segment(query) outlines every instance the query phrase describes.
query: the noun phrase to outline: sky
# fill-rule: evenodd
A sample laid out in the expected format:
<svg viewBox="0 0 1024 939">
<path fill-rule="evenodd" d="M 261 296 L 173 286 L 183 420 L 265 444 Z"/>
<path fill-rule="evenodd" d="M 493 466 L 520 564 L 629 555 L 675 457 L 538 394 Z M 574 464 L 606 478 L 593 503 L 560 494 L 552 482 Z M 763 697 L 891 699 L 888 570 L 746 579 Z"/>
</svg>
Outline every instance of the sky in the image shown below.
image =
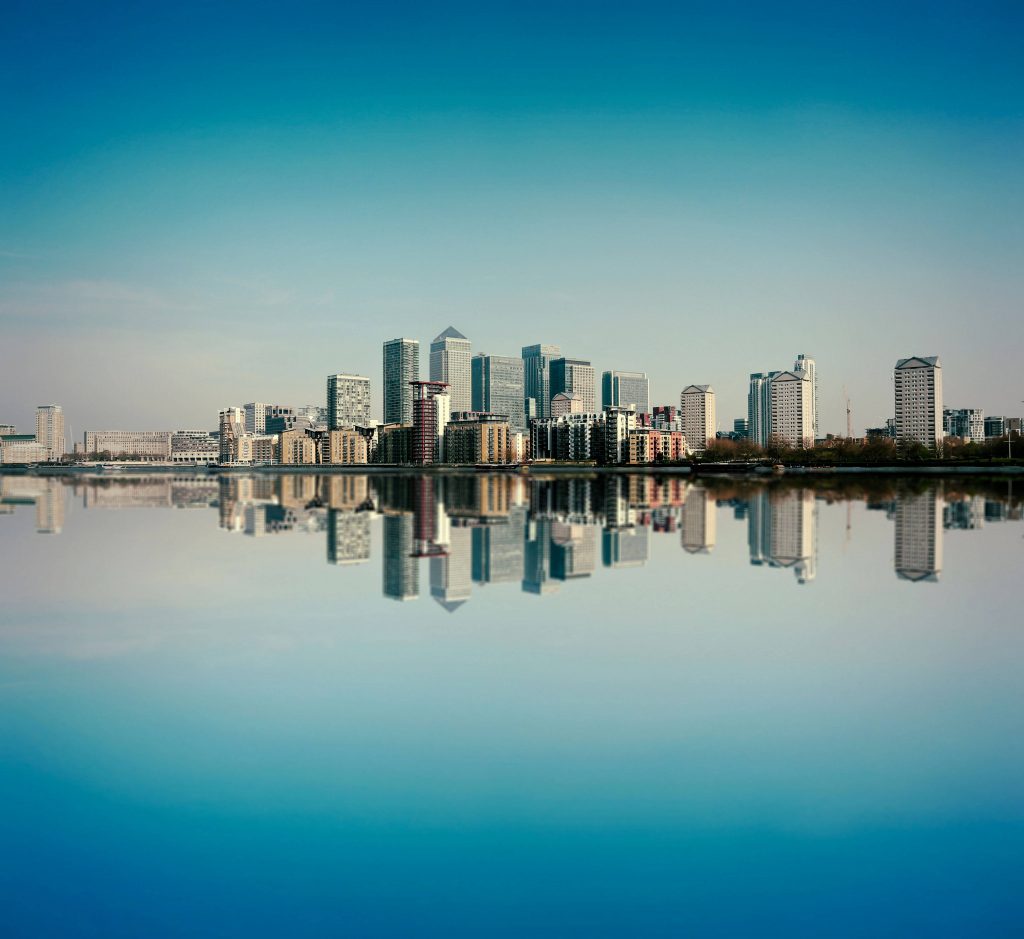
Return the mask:
<svg viewBox="0 0 1024 939">
<path fill-rule="evenodd" d="M 76 440 L 84 430 L 214 427 L 218 408 L 253 400 L 290 404 L 323 403 L 328 372 L 369 374 L 380 412 L 381 342 L 397 336 L 419 337 L 425 378 L 428 342 L 450 324 L 469 336 L 475 352 L 515 354 L 528 343 L 548 342 L 603 369 L 645 370 L 653 403 L 673 403 L 690 382 L 714 386 L 723 430 L 745 413 L 749 372 L 789 368 L 799 352 L 818 361 L 820 432 L 843 432 L 847 389 L 856 433 L 892 415 L 891 368 L 900 356 L 941 355 L 947 406 L 1020 414 L 1023 274 L 1024 8 L 1014 3 L 712 3 L 38 4 L 7 1 L 0 40 L 0 420 L 31 429 L 36 404 L 61 403 Z"/>
</svg>

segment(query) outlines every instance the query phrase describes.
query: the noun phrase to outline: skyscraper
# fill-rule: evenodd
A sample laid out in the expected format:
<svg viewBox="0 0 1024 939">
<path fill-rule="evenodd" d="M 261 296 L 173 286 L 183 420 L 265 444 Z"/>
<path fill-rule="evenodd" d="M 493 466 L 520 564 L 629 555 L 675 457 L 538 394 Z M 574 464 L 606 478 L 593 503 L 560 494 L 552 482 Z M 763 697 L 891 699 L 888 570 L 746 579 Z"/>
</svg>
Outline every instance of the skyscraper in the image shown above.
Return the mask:
<svg viewBox="0 0 1024 939">
<path fill-rule="evenodd" d="M 793 447 L 809 447 L 814 445 L 812 414 L 813 389 L 807 372 L 801 370 L 781 372 L 775 375 L 770 382 L 769 391 L 771 430 L 769 437 Z"/>
<path fill-rule="evenodd" d="M 933 449 L 940 446 L 943 438 L 942 417 L 943 412 L 942 393 L 942 373 L 938 356 L 928 357 L 914 357 L 898 360 L 894 372 L 896 434 L 898 440 L 911 439 Z"/>
<path fill-rule="evenodd" d="M 716 415 L 715 394 L 711 385 L 687 385 L 680 394 L 680 411 L 688 450 L 700 452 L 706 449 L 710 441 L 715 440 L 716 426 Z"/>
<path fill-rule="evenodd" d="M 583 413 L 596 413 L 595 370 L 589 361 L 563 358 L 551 360 L 550 367 L 550 397 L 562 392 L 579 394 L 583 401 Z"/>
<path fill-rule="evenodd" d="M 450 325 L 432 341 L 430 349 L 430 381 L 447 383 L 451 399 L 451 410 L 456 411 L 472 410 L 471 359 L 471 343 L 465 336 Z"/>
<path fill-rule="evenodd" d="M 419 339 L 397 338 L 383 343 L 383 365 L 384 423 L 412 424 L 412 381 L 419 381 Z"/>
<path fill-rule="evenodd" d="M 371 417 L 370 392 L 370 381 L 368 377 L 345 374 L 334 374 L 327 377 L 327 397 L 328 425 L 331 430 L 349 427 L 370 425 Z"/>
<path fill-rule="evenodd" d="M 522 348 L 522 357 L 524 365 L 524 383 L 525 399 L 535 401 L 535 417 L 540 418 L 550 417 L 550 402 L 553 395 L 550 388 L 550 364 L 552 360 L 561 357 L 561 349 L 556 345 L 536 344 Z"/>
<path fill-rule="evenodd" d="M 527 428 L 525 413 L 524 364 L 522 359 L 514 357 L 480 354 L 471 359 L 472 384 L 472 410 L 506 415 L 513 432 L 526 432 Z"/>
<path fill-rule="evenodd" d="M 611 406 L 632 408 L 639 414 L 649 413 L 649 382 L 645 372 L 613 371 L 604 371 L 602 378 L 602 408 Z"/>
<path fill-rule="evenodd" d="M 798 354 L 794 366 L 794 372 L 804 371 L 810 383 L 810 392 L 811 426 L 814 440 L 818 440 L 819 434 L 818 412 L 817 405 L 818 389 L 815 359 L 805 354 Z"/>
<path fill-rule="evenodd" d="M 49 460 L 60 460 L 66 452 L 66 447 L 64 417 L 62 407 L 58 405 L 42 405 L 37 407 L 36 416 L 36 443 L 46 448 Z"/>
<path fill-rule="evenodd" d="M 759 446 L 766 446 L 772 433 L 771 420 L 770 385 L 773 378 L 780 373 L 776 371 L 764 373 L 751 373 L 748 394 L 748 438 Z"/>
</svg>

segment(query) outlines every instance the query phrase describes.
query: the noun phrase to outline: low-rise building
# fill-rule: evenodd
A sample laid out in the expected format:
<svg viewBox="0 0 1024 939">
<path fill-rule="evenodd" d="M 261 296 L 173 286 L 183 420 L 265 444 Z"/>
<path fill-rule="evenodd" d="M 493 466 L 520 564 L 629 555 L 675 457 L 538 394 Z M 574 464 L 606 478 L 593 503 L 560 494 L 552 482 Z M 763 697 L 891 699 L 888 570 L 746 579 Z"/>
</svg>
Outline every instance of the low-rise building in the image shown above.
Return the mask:
<svg viewBox="0 0 1024 939">
<path fill-rule="evenodd" d="M 29 439 L 13 439 L 24 435 L 5 435 L 3 440 L 0 440 L 0 463 L 9 464 L 20 464 L 45 462 L 49 459 L 50 451 L 46 446 L 36 441 L 33 435 L 27 435 Z"/>
<path fill-rule="evenodd" d="M 305 429 L 293 429 L 278 435 L 278 462 L 283 465 L 314 465 L 317 461 L 317 448 L 315 439 L 306 433 Z"/>
<path fill-rule="evenodd" d="M 380 464 L 397 465 L 408 464 L 412 462 L 413 443 L 413 428 L 411 424 L 398 423 L 382 424 L 377 427 L 377 444 L 374 455 L 374 461 Z"/>
<path fill-rule="evenodd" d="M 369 449 L 367 436 L 357 429 L 336 429 L 328 432 L 328 450 L 326 462 L 339 465 L 348 465 L 367 464 L 369 460 Z"/>
<path fill-rule="evenodd" d="M 447 423 L 444 433 L 444 453 L 446 462 L 453 464 L 502 464 L 510 462 L 510 424 L 503 415 L 480 414 L 470 419 L 454 420 Z"/>
<path fill-rule="evenodd" d="M 172 431 L 125 431 L 110 430 L 106 431 L 84 432 L 84 450 L 87 455 L 114 458 L 131 458 L 141 460 L 168 460 L 171 455 L 171 445 Z"/>
</svg>

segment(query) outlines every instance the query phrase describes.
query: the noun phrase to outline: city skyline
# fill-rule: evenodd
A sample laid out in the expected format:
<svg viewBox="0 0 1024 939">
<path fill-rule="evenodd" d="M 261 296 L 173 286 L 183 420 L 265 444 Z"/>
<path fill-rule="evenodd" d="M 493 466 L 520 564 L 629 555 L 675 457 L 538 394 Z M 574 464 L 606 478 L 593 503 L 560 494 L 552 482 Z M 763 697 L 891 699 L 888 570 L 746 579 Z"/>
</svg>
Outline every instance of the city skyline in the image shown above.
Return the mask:
<svg viewBox="0 0 1024 939">
<path fill-rule="evenodd" d="M 22 427 L 39 401 L 76 401 L 75 428 L 202 426 L 209 412 L 234 400 L 317 401 L 321 376 L 345 370 L 378 377 L 381 342 L 393 336 L 417 337 L 422 349 L 449 322 L 467 332 L 475 350 L 514 356 L 523 344 L 547 341 L 605 371 L 629 367 L 649 374 L 652 403 L 674 401 L 686 380 L 715 386 L 721 422 L 745 415 L 746 374 L 807 349 L 821 368 L 819 433 L 844 431 L 846 385 L 858 431 L 889 417 L 890 358 L 940 351 L 948 374 L 944 397 L 953 406 L 1014 414 L 1024 393 L 1007 385 L 1020 343 L 1020 173 L 1022 62 L 1015 49 L 1024 11 L 983 5 L 925 18 L 882 11 L 880 6 L 715 9 L 661 4 L 583 15 L 571 4 L 433 17 L 411 6 L 394 19 L 383 11 L 309 11 L 302 51 L 286 42 L 293 14 L 263 10 L 258 18 L 196 10 L 201 26 L 117 5 L 117 30 L 80 9 L 42 27 L 30 7 L 6 11 L 7 145 L 0 160 L 0 321 L 7 360 L 0 376 L 0 399 Z M 967 320 L 993 341 L 984 348 L 961 342 Z M 381 413 L 381 387 L 374 381 L 374 413 Z"/>
</svg>

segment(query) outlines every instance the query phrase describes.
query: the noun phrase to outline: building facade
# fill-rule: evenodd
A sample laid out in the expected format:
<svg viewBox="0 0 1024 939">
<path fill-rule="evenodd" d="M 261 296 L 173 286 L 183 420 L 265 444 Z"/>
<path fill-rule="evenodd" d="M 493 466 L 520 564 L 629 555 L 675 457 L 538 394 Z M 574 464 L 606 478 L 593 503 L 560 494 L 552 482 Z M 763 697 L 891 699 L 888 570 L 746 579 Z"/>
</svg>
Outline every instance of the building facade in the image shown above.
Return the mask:
<svg viewBox="0 0 1024 939">
<path fill-rule="evenodd" d="M 579 414 L 584 413 L 583 399 L 582 396 L 576 393 L 568 393 L 560 392 L 552 397 L 550 408 L 550 419 L 556 419 L 567 414 Z"/>
<path fill-rule="evenodd" d="M 943 437 L 942 416 L 943 412 L 941 363 L 938 356 L 928 357 L 912 357 L 898 360 L 894 370 L 896 440 L 912 440 L 932 449 L 940 449 Z"/>
<path fill-rule="evenodd" d="M 141 459 L 170 460 L 172 435 L 171 431 L 105 431 L 89 432 L 84 433 L 84 450 L 87 455 L 99 454 L 117 458 L 131 457 Z"/>
<path fill-rule="evenodd" d="M 454 327 L 450 326 L 432 341 L 430 349 L 430 382 L 443 383 L 449 386 L 451 409 L 455 411 L 472 410 L 471 341 Z"/>
<path fill-rule="evenodd" d="M 613 371 L 604 371 L 602 378 L 602 408 L 611 406 L 632 408 L 638 415 L 650 413 L 649 390 L 649 381 L 645 372 Z"/>
<path fill-rule="evenodd" d="M 451 398 L 448 385 L 442 382 L 412 382 L 413 395 L 412 463 L 423 465 L 444 462 L 444 433 L 451 414 Z"/>
<path fill-rule="evenodd" d="M 419 350 L 419 339 L 397 338 L 383 343 L 383 401 L 384 423 L 412 424 L 412 402 L 413 398 L 411 382 L 418 381 L 420 377 Z"/>
<path fill-rule="evenodd" d="M 367 426 L 371 421 L 370 379 L 363 376 L 344 374 L 334 374 L 327 377 L 327 398 L 328 426 L 330 430 L 360 426 Z"/>
<path fill-rule="evenodd" d="M 776 441 L 792 447 L 811 447 L 814 443 L 812 408 L 813 389 L 807 373 L 802 370 L 775 374 L 769 385 L 769 396 L 771 413 L 769 442 Z"/>
<path fill-rule="evenodd" d="M 515 357 L 479 354 L 471 359 L 472 410 L 479 412 L 506 415 L 513 432 L 524 432 L 527 428 L 525 407 L 524 364 L 523 359 Z"/>
<path fill-rule="evenodd" d="M 504 464 L 510 461 L 510 425 L 503 415 L 479 414 L 473 418 L 449 421 L 444 430 L 444 461 L 451 464 Z"/>
<path fill-rule="evenodd" d="M 536 344 L 522 348 L 522 357 L 524 365 L 524 388 L 528 418 L 536 417 L 542 419 L 550 417 L 550 403 L 552 396 L 550 380 L 550 365 L 553 360 L 562 356 L 559 346 L 546 344 Z"/>
<path fill-rule="evenodd" d="M 812 437 L 816 441 L 819 435 L 818 410 L 817 406 L 818 390 L 816 363 L 812 357 L 806 354 L 797 354 L 793 370 L 795 372 L 803 372 L 810 383 L 810 401 Z"/>
<path fill-rule="evenodd" d="M 592 413 L 596 412 L 595 377 L 595 370 L 589 361 L 564 358 L 551 360 L 550 367 L 550 389 L 552 397 L 559 393 L 578 393 L 583 401 L 583 413 Z"/>
<path fill-rule="evenodd" d="M 48 453 L 47 460 L 60 460 L 66 451 L 65 425 L 62 407 L 58 405 L 43 405 L 36 408 L 36 442 L 45 447 Z"/>
<path fill-rule="evenodd" d="M 945 435 L 961 438 L 967 441 L 982 442 L 986 436 L 986 422 L 982 409 L 943 409 L 943 430 Z"/>
<path fill-rule="evenodd" d="M 703 452 L 715 438 L 716 426 L 716 413 L 715 394 L 711 385 L 688 385 L 680 394 L 680 412 L 682 417 L 683 429 L 688 445 L 692 451 Z"/>
</svg>

